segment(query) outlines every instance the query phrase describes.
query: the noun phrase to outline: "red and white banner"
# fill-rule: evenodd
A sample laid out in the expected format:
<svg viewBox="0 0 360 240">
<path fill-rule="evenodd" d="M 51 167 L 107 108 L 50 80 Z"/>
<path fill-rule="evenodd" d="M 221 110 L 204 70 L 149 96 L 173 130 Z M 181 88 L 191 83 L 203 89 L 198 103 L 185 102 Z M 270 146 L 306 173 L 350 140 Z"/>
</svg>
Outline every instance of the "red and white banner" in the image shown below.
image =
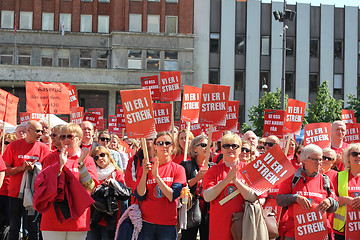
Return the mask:
<svg viewBox="0 0 360 240">
<path fill-rule="evenodd" d="M 226 130 L 230 131 L 234 133 L 237 132 L 238 123 L 239 107 L 239 101 L 229 101 L 228 104 L 228 110 L 226 116 L 226 126 L 219 126 L 219 129 Z"/>
<path fill-rule="evenodd" d="M 95 129 L 96 127 L 96 126 L 99 121 L 99 115 L 97 115 L 91 112 L 87 112 L 85 113 L 84 114 L 83 121 L 87 121 L 91 122 L 94 126 Z"/>
<path fill-rule="evenodd" d="M 293 99 L 289 98 L 288 101 L 287 110 L 286 112 L 284 125 L 283 132 L 286 133 L 292 133 L 299 134 L 300 132 L 304 116 L 305 111 L 306 103 Z"/>
<path fill-rule="evenodd" d="M 286 112 L 283 110 L 275 110 L 265 109 L 264 119 L 263 136 L 263 137 L 267 137 L 271 135 L 274 135 L 281 139 L 283 138 L 283 132 L 284 120 Z"/>
<path fill-rule="evenodd" d="M 154 116 L 156 131 L 159 132 L 166 131 L 170 131 L 171 129 L 171 117 L 172 119 L 171 112 L 172 104 L 170 103 L 153 103 Z"/>
<path fill-rule="evenodd" d="M 152 100 L 160 100 L 160 94 L 159 83 L 159 79 L 158 75 L 155 75 L 151 76 L 141 77 L 141 83 L 142 89 L 150 89 L 151 93 Z"/>
<path fill-rule="evenodd" d="M 71 109 L 71 123 L 74 123 L 80 125 L 82 123 L 84 112 L 84 108 L 82 107 L 75 107 Z"/>
<path fill-rule="evenodd" d="M 160 72 L 160 87 L 161 101 L 181 101 L 181 72 L 177 71 L 173 71 L 175 72 Z"/>
<path fill-rule="evenodd" d="M 20 112 L 20 124 L 24 124 L 30 121 L 31 120 L 39 121 L 43 118 L 47 118 L 48 117 L 47 114 L 43 113 L 32 113 L 24 112 Z"/>
<path fill-rule="evenodd" d="M 126 127 L 125 123 L 124 112 L 122 106 L 123 105 L 117 105 L 117 123 L 119 128 L 124 128 Z"/>
<path fill-rule="evenodd" d="M 355 123 L 353 124 L 346 124 L 346 134 L 344 138 L 344 142 L 349 143 L 356 143 L 360 142 L 360 123 Z"/>
<path fill-rule="evenodd" d="M 114 134 L 118 136 L 119 136 L 120 139 L 122 136 L 122 129 L 118 127 L 117 119 L 117 115 L 109 115 L 108 120 L 108 130 L 110 134 Z"/>
<path fill-rule="evenodd" d="M 221 141 L 221 139 L 223 135 L 224 129 L 223 131 L 222 127 L 218 126 L 213 126 L 212 137 L 211 141 Z M 209 132 L 210 126 L 207 124 L 203 124 L 203 132 L 208 136 L 209 136 Z"/>
<path fill-rule="evenodd" d="M 184 85 L 183 100 L 183 102 L 181 114 L 181 119 L 182 121 L 186 121 L 194 123 L 198 123 L 199 114 L 199 110 L 201 94 L 201 88 L 191 86 L 187 85 Z"/>
<path fill-rule="evenodd" d="M 346 225 L 345 232 L 345 239 L 348 240 L 352 240 L 359 239 L 360 233 L 360 211 L 358 211 L 353 208 L 349 205 L 347 205 Z"/>
<path fill-rule="evenodd" d="M 77 94 L 76 87 L 75 85 L 71 85 L 70 87 L 69 85 L 69 95 L 70 109 L 74 108 L 75 107 L 79 107 L 78 101 L 78 97 Z"/>
<path fill-rule="evenodd" d="M 13 125 L 17 125 L 17 110 L 18 106 L 19 98 L 1 89 L 0 90 L 0 120 L 1 120 L 8 123 Z"/>
<path fill-rule="evenodd" d="M 194 136 L 195 137 L 201 135 L 203 130 L 202 131 L 203 127 L 202 129 L 202 124 L 198 123 L 190 123 L 190 130 Z M 180 130 L 186 129 L 186 122 L 182 121 L 181 121 L 179 129 Z"/>
<path fill-rule="evenodd" d="M 354 110 L 350 110 L 342 109 L 341 117 L 342 121 L 346 123 L 347 124 L 351 124 L 356 123 L 356 118 L 354 116 Z"/>
<path fill-rule="evenodd" d="M 304 136 L 304 146 L 311 144 L 315 144 L 321 147 L 322 148 L 330 147 L 331 126 L 331 123 L 313 123 L 305 125 Z"/>
<path fill-rule="evenodd" d="M 95 128 L 99 130 L 100 129 L 104 129 L 104 123 L 103 112 L 103 108 L 89 108 L 89 112 L 91 112 L 93 114 L 98 116 L 98 120 L 95 126 Z"/>
</svg>

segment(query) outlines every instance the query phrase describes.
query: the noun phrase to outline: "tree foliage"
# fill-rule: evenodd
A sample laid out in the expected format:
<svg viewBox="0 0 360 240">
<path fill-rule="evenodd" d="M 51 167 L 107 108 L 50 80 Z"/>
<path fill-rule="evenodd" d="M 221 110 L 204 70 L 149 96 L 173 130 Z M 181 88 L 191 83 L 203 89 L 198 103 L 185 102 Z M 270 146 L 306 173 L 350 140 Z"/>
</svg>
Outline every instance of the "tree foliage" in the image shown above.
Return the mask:
<svg viewBox="0 0 360 240">
<path fill-rule="evenodd" d="M 360 121 L 360 99 L 359 99 L 355 96 L 352 94 L 347 95 L 348 99 L 347 103 L 349 106 L 348 105 L 347 109 L 352 110 L 354 110 L 354 116 L 356 117 L 358 124 Z M 358 86 L 357 89 L 357 95 L 360 96 L 360 89 Z"/>
<path fill-rule="evenodd" d="M 327 80 L 319 86 L 319 89 L 315 103 L 308 103 L 309 108 L 308 109 L 308 115 L 304 117 L 308 123 L 327 122 L 332 122 L 337 120 L 341 120 L 341 111 L 343 104 L 343 100 L 338 100 L 334 99 L 329 90 Z"/>
</svg>

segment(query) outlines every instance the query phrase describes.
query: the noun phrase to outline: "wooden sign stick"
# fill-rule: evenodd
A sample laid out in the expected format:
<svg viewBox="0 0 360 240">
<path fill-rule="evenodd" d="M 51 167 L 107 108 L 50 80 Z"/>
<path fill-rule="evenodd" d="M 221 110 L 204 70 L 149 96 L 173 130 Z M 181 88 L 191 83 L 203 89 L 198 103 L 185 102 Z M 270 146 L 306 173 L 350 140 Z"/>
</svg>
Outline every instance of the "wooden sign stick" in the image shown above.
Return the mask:
<svg viewBox="0 0 360 240">
<path fill-rule="evenodd" d="M 147 148 L 146 140 L 145 138 L 141 138 L 141 144 L 143 152 L 144 158 L 144 162 L 142 163 L 149 163 L 149 160 Z"/>
<path fill-rule="evenodd" d="M 184 153 L 184 157 L 183 161 L 186 161 L 187 160 L 188 146 L 189 137 L 190 127 L 190 122 L 187 122 L 186 135 L 186 139 Z"/>
<path fill-rule="evenodd" d="M 210 123 L 209 128 L 208 143 L 206 149 L 205 159 L 204 168 L 206 170 L 208 169 L 208 165 L 210 156 L 210 145 L 212 144 L 210 144 L 212 140 L 213 124 L 211 124 Z"/>
</svg>

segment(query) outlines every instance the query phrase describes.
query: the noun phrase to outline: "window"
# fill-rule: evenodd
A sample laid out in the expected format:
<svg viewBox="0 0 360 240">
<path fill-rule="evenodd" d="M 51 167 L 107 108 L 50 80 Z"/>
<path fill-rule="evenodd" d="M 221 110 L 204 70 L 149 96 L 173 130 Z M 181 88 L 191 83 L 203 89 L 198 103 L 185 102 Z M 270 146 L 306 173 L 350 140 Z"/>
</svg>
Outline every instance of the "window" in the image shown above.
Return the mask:
<svg viewBox="0 0 360 240">
<path fill-rule="evenodd" d="M 266 56 L 268 56 L 270 53 L 270 37 L 268 36 L 262 36 L 261 39 L 261 55 Z"/>
<path fill-rule="evenodd" d="M 96 67 L 98 68 L 101 68 L 106 69 L 107 67 L 109 52 L 108 50 L 105 50 L 101 51 L 97 51 L 97 63 Z"/>
<path fill-rule="evenodd" d="M 235 53 L 238 54 L 244 54 L 245 52 L 245 36 L 242 36 L 239 35 L 235 36 Z"/>
<path fill-rule="evenodd" d="M 32 49 L 27 47 L 19 47 L 18 50 L 18 64 L 21 65 L 26 65 L 30 66 L 31 60 L 31 55 Z"/>
<path fill-rule="evenodd" d="M 287 93 L 290 98 L 295 98 L 295 80 L 294 73 L 286 73 L 285 76 L 285 89 L 286 95 Z"/>
<path fill-rule="evenodd" d="M 265 72 L 260 72 L 260 82 L 259 87 L 260 92 L 269 92 L 270 88 L 269 73 L 269 72 L 265 71 L 267 72 L 263 71 Z"/>
<path fill-rule="evenodd" d="M 166 0 L 167 3 L 178 3 L 178 0 Z"/>
<path fill-rule="evenodd" d="M 244 83 L 244 73 L 243 71 L 235 70 L 235 79 L 234 90 L 237 91 L 244 91 L 245 88 Z"/>
<path fill-rule="evenodd" d="M 131 69 L 142 69 L 142 61 L 141 63 L 142 55 L 142 51 L 140 50 L 128 50 L 128 68 Z"/>
<path fill-rule="evenodd" d="M 81 19 L 80 32 L 92 32 L 92 15 L 81 15 Z"/>
<path fill-rule="evenodd" d="M 0 47 L 0 64 L 5 65 L 9 65 L 13 64 L 13 47 L 9 47 L 4 46 Z"/>
<path fill-rule="evenodd" d="M 166 16 L 165 28 L 165 32 L 168 33 L 177 33 L 177 26 L 178 20 L 177 16 Z"/>
<path fill-rule="evenodd" d="M 178 52 L 166 51 L 165 52 L 164 69 L 165 70 L 169 70 L 174 71 L 178 70 Z"/>
<path fill-rule="evenodd" d="M 41 51 L 41 65 L 44 66 L 53 66 L 54 49 L 48 48 L 43 48 Z"/>
<path fill-rule="evenodd" d="M 14 12 L 12 11 L 1 11 L 1 28 L 6 28 L 13 29 L 14 27 Z"/>
<path fill-rule="evenodd" d="M 219 37 L 220 39 L 219 33 L 211 33 L 210 36 L 210 52 L 217 53 L 219 52 Z"/>
<path fill-rule="evenodd" d="M 319 89 L 320 81 L 317 73 L 310 73 L 309 80 L 309 100 L 312 104 L 313 103 L 316 101 L 317 95 Z"/>
<path fill-rule="evenodd" d="M 159 70 L 160 54 L 160 52 L 158 51 L 147 50 L 147 69 Z"/>
<path fill-rule="evenodd" d="M 91 68 L 91 50 L 80 50 L 80 67 L 83 68 Z"/>
<path fill-rule="evenodd" d="M 62 26 L 64 23 L 64 30 L 70 32 L 71 30 L 71 14 L 65 14 L 61 13 L 60 15 L 59 28 L 60 32 L 62 28 Z"/>
<path fill-rule="evenodd" d="M 109 3 L 111 1 L 109 0 L 98 0 L 98 2 L 103 3 Z"/>
<path fill-rule="evenodd" d="M 54 13 L 42 13 L 42 30 L 48 30 L 53 31 L 54 29 Z"/>
<path fill-rule="evenodd" d="M 80 0 L 83 2 L 92 2 L 92 0 Z"/>
<path fill-rule="evenodd" d="M 293 37 L 287 37 L 286 40 L 286 55 L 289 56 L 294 56 L 295 50 L 295 38 Z"/>
<path fill-rule="evenodd" d="M 98 18 L 98 33 L 109 33 L 109 16 L 103 16 L 99 15 Z"/>
<path fill-rule="evenodd" d="M 142 30 L 142 15 L 140 14 L 129 14 L 129 31 L 141 32 Z"/>
<path fill-rule="evenodd" d="M 32 28 L 33 13 L 31 12 L 20 12 L 20 23 L 19 27 L 21 27 L 18 29 L 26 29 L 31 30 Z"/>
<path fill-rule="evenodd" d="M 342 94 L 343 82 L 343 78 L 342 74 L 334 74 L 334 95 L 337 94 Z"/>
<path fill-rule="evenodd" d="M 334 45 L 334 57 L 338 59 L 342 59 L 343 57 L 343 44 L 342 40 L 335 40 Z"/>
<path fill-rule="evenodd" d="M 148 2 L 160 2 L 160 0 L 148 0 Z"/>
<path fill-rule="evenodd" d="M 219 73 L 219 69 L 210 69 L 209 72 L 209 83 L 212 84 L 219 84 L 220 82 Z"/>
<path fill-rule="evenodd" d="M 160 32 L 160 15 L 148 15 L 147 32 Z"/>
<path fill-rule="evenodd" d="M 319 40 L 317 39 L 310 39 L 310 57 L 315 57 L 316 59 L 319 55 Z"/>
<path fill-rule="evenodd" d="M 58 52 L 58 66 L 61 67 L 69 67 L 70 65 L 70 49 L 59 49 Z"/>
</svg>

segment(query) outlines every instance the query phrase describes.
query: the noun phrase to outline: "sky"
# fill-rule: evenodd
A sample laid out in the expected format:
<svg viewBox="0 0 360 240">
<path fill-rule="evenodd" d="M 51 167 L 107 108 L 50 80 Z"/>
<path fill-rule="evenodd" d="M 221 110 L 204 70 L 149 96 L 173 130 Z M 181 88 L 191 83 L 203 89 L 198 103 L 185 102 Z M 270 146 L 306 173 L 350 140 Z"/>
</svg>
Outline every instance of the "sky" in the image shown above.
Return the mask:
<svg viewBox="0 0 360 240">
<path fill-rule="evenodd" d="M 307 3 L 311 3 L 312 6 L 318 6 L 321 4 L 334 5 L 337 7 L 344 7 L 344 5 L 349 6 L 360 6 L 360 0 L 287 0 L 287 4 L 296 4 L 296 2 Z M 262 2 L 267 3 L 271 2 L 271 0 L 262 0 Z M 281 0 L 274 0 L 272 1 L 283 2 L 282 0 Z"/>
</svg>

